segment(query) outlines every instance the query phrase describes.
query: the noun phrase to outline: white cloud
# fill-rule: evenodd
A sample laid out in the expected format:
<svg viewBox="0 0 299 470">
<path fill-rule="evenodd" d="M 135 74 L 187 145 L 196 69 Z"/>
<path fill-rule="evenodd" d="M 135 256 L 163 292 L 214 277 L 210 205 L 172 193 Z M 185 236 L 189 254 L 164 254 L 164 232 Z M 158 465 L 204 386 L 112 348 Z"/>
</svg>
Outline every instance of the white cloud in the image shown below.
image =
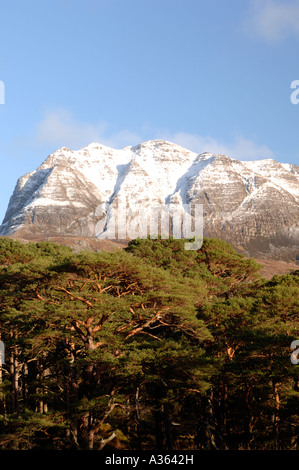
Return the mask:
<svg viewBox="0 0 299 470">
<path fill-rule="evenodd" d="M 251 0 L 247 16 L 244 22 L 243 27 L 251 36 L 257 36 L 266 40 L 269 42 L 277 42 L 288 37 L 295 37 L 299 38 L 299 0 L 290 0 L 286 1 L 278 0 Z"/>
<path fill-rule="evenodd" d="M 88 145 L 93 142 L 98 142 L 104 145 L 120 148 L 129 145 L 133 142 L 142 140 L 141 136 L 129 130 L 123 130 L 112 133 L 109 129 L 109 124 L 103 121 L 95 124 L 84 123 L 78 120 L 68 111 L 64 109 L 60 109 L 46 114 L 42 121 L 38 124 L 34 140 L 37 145 L 51 145 L 55 149 L 64 146 L 76 150 Z"/>
<path fill-rule="evenodd" d="M 218 154 L 224 154 L 230 157 L 240 160 L 255 160 L 267 158 L 275 158 L 273 153 L 266 145 L 258 145 L 253 141 L 240 136 L 236 137 L 233 142 L 228 143 L 226 142 L 222 142 L 210 136 L 203 136 L 181 132 L 173 134 L 166 134 L 162 137 L 197 153 L 208 152 Z"/>
<path fill-rule="evenodd" d="M 254 160 L 266 158 L 273 158 L 273 153 L 266 145 L 259 145 L 253 141 L 238 135 L 232 142 L 224 142 L 216 139 L 210 136 L 204 136 L 197 134 L 182 132 L 173 133 L 168 131 L 162 131 L 146 126 L 135 132 L 125 129 L 112 132 L 108 123 L 103 121 L 96 124 L 86 123 L 78 121 L 68 110 L 61 109 L 47 113 L 38 126 L 33 141 L 37 147 L 41 149 L 46 146 L 51 147 L 53 152 L 60 147 L 65 146 L 74 150 L 81 148 L 88 145 L 93 142 L 97 142 L 115 148 L 121 148 L 132 145 L 133 146 L 147 140 L 156 139 L 164 139 L 182 146 L 197 153 L 209 152 L 219 154 L 224 154 L 240 160 Z"/>
</svg>

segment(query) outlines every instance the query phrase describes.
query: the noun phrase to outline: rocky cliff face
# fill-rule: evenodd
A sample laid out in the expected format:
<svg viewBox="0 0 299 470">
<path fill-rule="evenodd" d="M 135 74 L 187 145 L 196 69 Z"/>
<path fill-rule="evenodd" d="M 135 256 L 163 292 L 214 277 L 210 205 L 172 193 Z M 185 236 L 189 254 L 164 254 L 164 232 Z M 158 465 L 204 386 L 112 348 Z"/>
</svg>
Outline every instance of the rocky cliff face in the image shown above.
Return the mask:
<svg viewBox="0 0 299 470">
<path fill-rule="evenodd" d="M 208 237 L 218 237 L 230 242 L 233 246 L 251 256 L 260 256 L 291 261 L 299 261 L 299 166 L 282 164 L 272 160 L 263 160 L 251 162 L 238 161 L 227 156 L 207 153 L 198 155 L 179 146 L 165 141 L 148 141 L 137 146 L 116 150 L 95 143 L 76 152 L 63 147 L 50 155 L 38 169 L 21 177 L 17 183 L 0 230 L 1 235 L 39 234 L 107 237 L 120 201 L 125 201 L 130 223 L 136 215 L 136 203 L 143 213 L 148 213 L 155 204 L 186 210 L 186 204 L 203 204 L 204 225 L 203 234 Z"/>
</svg>

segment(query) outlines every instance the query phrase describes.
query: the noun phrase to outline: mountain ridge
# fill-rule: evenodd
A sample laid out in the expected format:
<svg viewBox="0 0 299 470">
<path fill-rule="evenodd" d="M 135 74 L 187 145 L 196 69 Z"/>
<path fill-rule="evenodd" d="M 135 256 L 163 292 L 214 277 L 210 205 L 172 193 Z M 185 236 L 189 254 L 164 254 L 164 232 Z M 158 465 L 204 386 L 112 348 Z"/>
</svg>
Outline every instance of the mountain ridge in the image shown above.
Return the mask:
<svg viewBox="0 0 299 470">
<path fill-rule="evenodd" d="M 94 142 L 83 148 L 75 151 L 62 147 L 47 157 L 37 169 L 20 177 L 17 182 L 0 229 L 0 235 L 47 234 L 106 237 L 120 198 L 126 198 L 129 207 L 134 209 L 134 204 L 143 204 L 144 212 L 148 212 L 153 204 L 169 205 L 183 210 L 186 204 L 202 204 L 204 213 L 204 236 L 222 238 L 249 255 L 260 256 L 294 262 L 299 261 L 299 166 L 283 163 L 270 159 L 254 161 L 241 161 L 227 156 L 206 152 L 198 154 L 176 144 L 162 140 L 151 140 L 137 145 L 116 149 Z M 106 226 L 102 233 L 96 233 L 98 219 L 97 212 L 102 212 Z"/>
</svg>

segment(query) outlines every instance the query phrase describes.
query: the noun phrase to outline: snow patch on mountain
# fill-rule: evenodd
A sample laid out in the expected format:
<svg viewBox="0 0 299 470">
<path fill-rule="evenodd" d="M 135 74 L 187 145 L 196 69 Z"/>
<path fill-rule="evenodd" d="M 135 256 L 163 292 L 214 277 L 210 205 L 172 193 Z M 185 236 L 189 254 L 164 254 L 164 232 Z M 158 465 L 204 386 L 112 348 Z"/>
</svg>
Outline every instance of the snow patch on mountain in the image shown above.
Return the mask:
<svg viewBox="0 0 299 470">
<path fill-rule="evenodd" d="M 103 220 L 101 236 L 108 230 L 120 200 L 126 200 L 134 218 L 134 207 L 141 204 L 145 213 L 150 211 L 153 204 L 170 205 L 184 209 L 184 205 L 197 203 L 203 205 L 205 229 L 207 236 L 219 236 L 239 246 L 246 246 L 259 237 L 267 242 L 272 247 L 290 237 L 295 240 L 299 232 L 299 167 L 292 164 L 280 163 L 270 159 L 255 161 L 238 161 L 227 156 L 208 153 L 197 154 L 180 146 L 164 140 L 154 140 L 117 150 L 95 142 L 81 149 L 74 151 L 65 147 L 58 149 L 45 160 L 37 169 L 19 178 L 7 209 L 0 231 L 1 236 L 16 233 L 21 230 L 92 236 L 100 235 L 96 233 L 97 219 Z"/>
</svg>

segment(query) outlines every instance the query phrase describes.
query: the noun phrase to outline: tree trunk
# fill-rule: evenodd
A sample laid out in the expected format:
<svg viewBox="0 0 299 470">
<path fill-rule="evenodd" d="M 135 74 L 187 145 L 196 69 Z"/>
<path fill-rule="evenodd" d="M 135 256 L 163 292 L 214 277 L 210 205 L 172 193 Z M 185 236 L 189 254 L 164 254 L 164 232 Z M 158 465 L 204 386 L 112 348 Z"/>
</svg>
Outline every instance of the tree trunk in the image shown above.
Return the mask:
<svg viewBox="0 0 299 470">
<path fill-rule="evenodd" d="M 173 450 L 173 441 L 172 434 L 171 423 L 169 415 L 169 407 L 168 403 L 165 403 L 163 406 L 163 418 L 165 430 L 166 444 L 166 450 Z"/>
<path fill-rule="evenodd" d="M 274 412 L 272 417 L 273 423 L 273 430 L 275 438 L 275 448 L 277 448 L 279 432 L 279 425 L 280 417 L 279 419 L 280 401 L 279 390 L 278 383 L 274 381 L 272 381 L 274 400 Z"/>
<path fill-rule="evenodd" d="M 161 406 L 158 405 L 157 409 L 153 413 L 155 425 L 156 451 L 160 451 L 164 450 L 164 442 L 163 444 L 164 439 L 162 425 L 162 419 Z"/>
</svg>

